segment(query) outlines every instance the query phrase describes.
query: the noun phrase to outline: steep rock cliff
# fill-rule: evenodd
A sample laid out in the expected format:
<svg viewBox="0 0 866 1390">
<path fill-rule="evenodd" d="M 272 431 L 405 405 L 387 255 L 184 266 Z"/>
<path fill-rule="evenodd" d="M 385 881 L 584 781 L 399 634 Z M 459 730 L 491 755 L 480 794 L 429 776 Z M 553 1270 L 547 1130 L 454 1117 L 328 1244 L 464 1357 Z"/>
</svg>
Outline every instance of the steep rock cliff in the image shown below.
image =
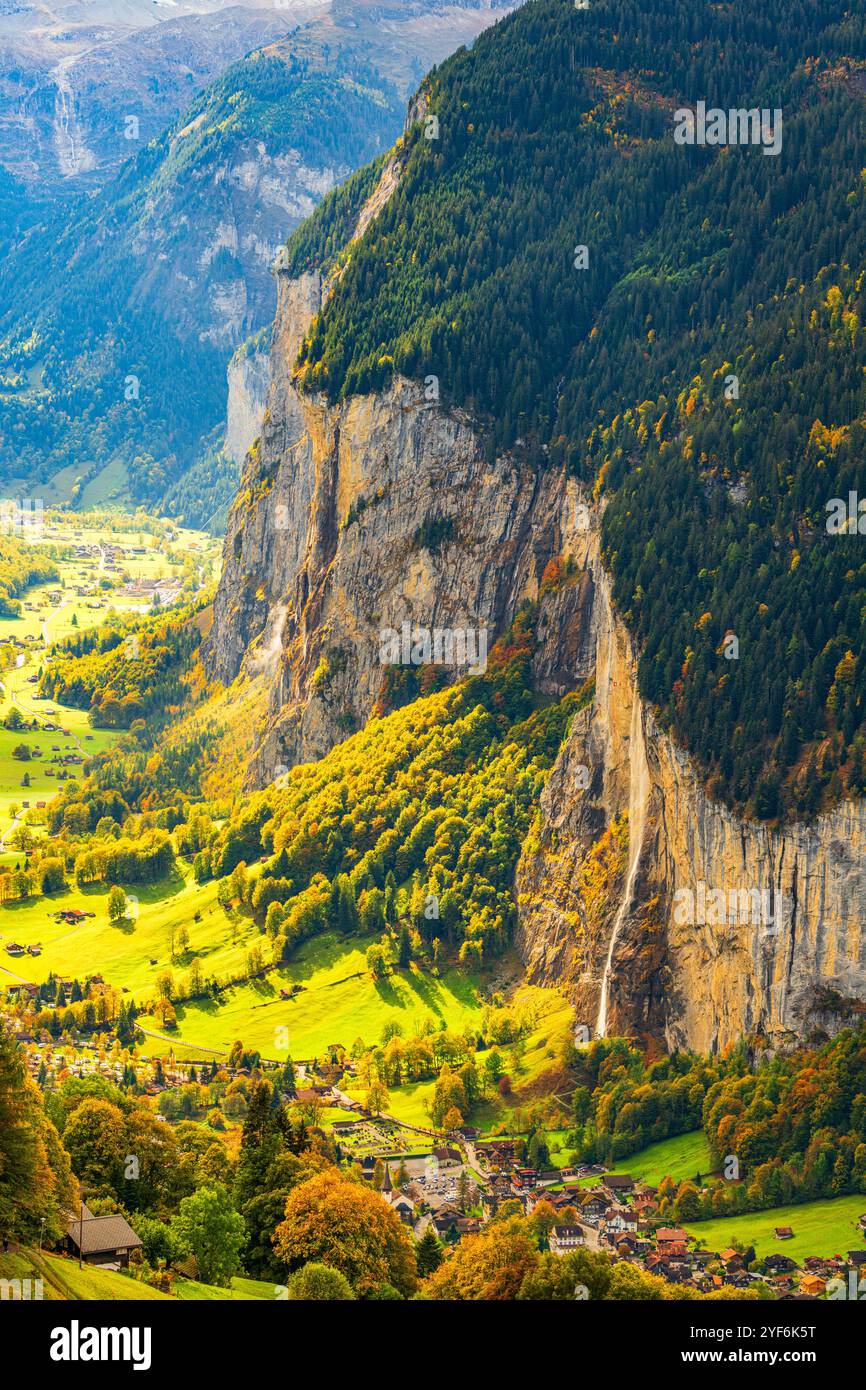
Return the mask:
<svg viewBox="0 0 866 1390">
<path fill-rule="evenodd" d="M 487 463 L 482 442 L 466 417 L 443 412 L 425 399 L 423 388 L 400 378 L 383 394 L 353 398 L 336 406 L 295 393 L 290 374 L 305 313 L 315 309 L 323 293 L 319 275 L 292 282 L 280 276 L 280 304 L 272 363 L 274 381 L 259 446 L 253 450 L 228 527 L 225 576 L 219 592 L 207 659 L 211 673 L 231 681 L 244 663 L 250 672 L 269 662 L 272 672 L 271 721 L 251 775 L 258 784 L 274 777 L 280 768 L 321 754 L 370 715 L 381 689 L 380 632 L 407 622 L 428 628 L 485 629 L 491 643 L 513 617 L 521 599 L 535 597 L 544 568 L 576 521 L 576 492 L 560 474 L 541 475 L 514 459 Z M 437 523 L 445 537 L 432 552 L 417 535 L 421 522 Z M 539 662 L 554 671 L 558 663 L 542 649 Z"/>
<path fill-rule="evenodd" d="M 260 432 L 270 381 L 269 356 L 259 334 L 239 347 L 230 360 L 227 371 L 227 414 L 225 438 L 223 447 L 225 454 L 241 467 L 247 452 Z"/>
<path fill-rule="evenodd" d="M 613 610 L 599 545 L 598 516 L 561 472 L 536 472 L 515 457 L 488 462 L 484 442 L 468 417 L 427 401 L 423 387 L 398 377 L 387 391 L 334 404 L 296 392 L 291 374 L 300 339 L 327 292 L 317 272 L 292 280 L 280 273 L 268 408 L 260 440 L 250 456 L 228 530 L 225 568 L 206 656 L 211 673 L 229 682 L 241 671 L 268 674 L 269 704 L 264 734 L 250 763 L 249 782 L 261 786 L 298 761 L 318 757 L 371 715 L 382 685 L 379 633 L 407 622 L 428 627 L 485 627 L 492 642 L 525 599 L 539 600 L 537 687 L 556 696 L 594 675 L 594 704 L 578 715 L 549 780 L 517 877 L 520 917 L 517 944 L 531 979 L 567 987 L 588 1034 L 605 1030 L 666 1037 L 668 1044 L 711 1050 L 728 1045 L 745 1031 L 777 1046 L 795 1036 L 834 1030 L 866 994 L 866 807 L 847 804 L 813 824 L 776 828 L 738 820 L 706 795 L 697 773 L 638 698 L 632 640 Z M 541 594 L 541 577 L 552 556 L 569 557 L 568 578 Z M 431 552 L 417 535 L 421 522 L 436 523 L 445 538 Z M 723 912 L 712 908 L 712 891 L 727 895 Z M 743 921 L 737 895 L 749 894 Z"/>
<path fill-rule="evenodd" d="M 846 803 L 811 825 L 797 823 L 779 828 L 740 820 L 708 797 L 689 759 L 657 725 L 637 693 L 635 657 L 628 634 L 612 610 L 594 519 L 581 556 L 593 581 L 584 590 L 592 611 L 583 615 L 582 627 L 595 635 L 595 700 L 575 721 L 542 796 L 540 822 L 517 871 L 520 914 L 518 945 L 532 980 L 568 984 L 587 1033 L 605 1030 L 664 1035 L 669 1045 L 709 1051 L 725 1047 L 745 1033 L 778 1047 L 794 1038 L 835 1031 L 866 999 L 866 804 Z M 598 853 L 599 841 L 618 816 L 628 827 L 629 847 L 605 877 Z"/>
</svg>

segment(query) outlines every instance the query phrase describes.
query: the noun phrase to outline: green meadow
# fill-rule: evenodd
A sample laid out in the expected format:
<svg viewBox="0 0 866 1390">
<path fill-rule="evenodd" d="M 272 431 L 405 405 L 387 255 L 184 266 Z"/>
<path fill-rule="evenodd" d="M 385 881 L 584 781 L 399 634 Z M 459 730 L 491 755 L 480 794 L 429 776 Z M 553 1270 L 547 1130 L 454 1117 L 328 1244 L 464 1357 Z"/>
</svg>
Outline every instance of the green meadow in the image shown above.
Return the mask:
<svg viewBox="0 0 866 1390">
<path fill-rule="evenodd" d="M 80 1268 L 76 1260 L 29 1249 L 18 1254 L 0 1254 L 0 1279 L 42 1279 L 44 1301 L 163 1301 L 174 1299 L 185 1301 L 273 1301 L 281 1296 L 281 1288 L 274 1284 L 241 1277 L 232 1278 L 229 1288 L 221 1288 L 178 1277 L 173 1280 L 171 1294 L 159 1291 L 128 1275 L 83 1264 Z"/>
<path fill-rule="evenodd" d="M 349 1048 L 359 1036 L 369 1043 L 378 1042 L 387 1021 L 398 1020 L 405 1035 L 411 1034 L 428 1016 L 436 1023 L 458 1031 L 476 1020 L 482 1004 L 474 978 L 455 971 L 445 972 L 438 978 L 415 967 L 396 972 L 386 980 L 375 981 L 366 968 L 365 953 L 373 938 L 344 940 L 329 932 L 303 945 L 291 962 L 262 978 L 224 990 L 219 999 L 177 1005 L 178 1042 L 227 1050 L 237 1038 L 274 1061 L 284 1056 L 287 1037 L 289 1054 L 298 1059 L 320 1055 L 333 1043 Z M 298 983 L 302 989 L 290 1000 L 281 999 L 280 991 Z"/>
<path fill-rule="evenodd" d="M 10 807 L 29 799 L 32 810 L 37 800 L 49 800 L 59 789 L 58 779 L 45 776 L 55 744 L 64 752 L 98 753 L 120 736 L 112 731 L 91 730 L 87 711 L 37 699 L 35 680 L 49 645 L 107 621 L 113 613 L 128 615 L 144 611 L 146 604 L 139 598 L 122 593 L 124 575 L 134 580 L 182 577 L 182 557 L 200 553 L 204 571 L 215 566 L 217 552 L 211 538 L 194 531 L 180 529 L 171 549 L 156 536 L 136 529 L 132 518 L 127 529 L 109 530 L 84 516 L 45 520 L 44 543 L 49 546 L 85 546 L 118 545 L 126 550 L 122 570 L 107 570 L 103 559 L 96 556 L 62 558 L 58 561 L 59 579 L 32 587 L 21 597 L 21 614 L 0 619 L 0 644 L 15 639 L 25 645 L 18 651 L 18 664 L 0 673 L 0 723 L 15 706 L 26 720 L 52 721 L 68 732 L 65 738 L 52 733 L 0 731 L 0 835 L 12 825 Z M 12 748 L 22 742 L 40 750 L 42 756 L 24 763 L 10 757 Z M 20 785 L 25 769 L 31 774 L 30 789 Z"/>
<path fill-rule="evenodd" d="M 614 1165 L 616 1171 L 628 1173 L 637 1180 L 657 1187 L 664 1177 L 669 1177 L 678 1182 L 693 1179 L 699 1175 L 705 1178 L 712 1170 L 712 1162 L 704 1131 L 695 1131 L 654 1144 Z"/>
<path fill-rule="evenodd" d="M 0 946 L 13 939 L 26 946 L 37 943 L 42 949 L 41 956 L 11 959 L 0 953 L 0 964 L 34 982 L 42 982 L 52 973 L 71 978 L 98 970 L 115 987 L 128 990 L 140 1002 L 155 994 L 157 974 L 170 967 L 180 979 L 197 953 L 207 973 L 218 975 L 241 969 L 250 944 L 261 939 L 259 931 L 249 920 L 234 914 L 230 917 L 216 904 L 216 884 L 196 885 L 190 875 L 179 874 L 156 885 L 138 885 L 127 894 L 137 916 L 113 926 L 108 920 L 106 888 L 71 889 L 27 902 L 7 904 L 0 908 Z M 72 908 L 95 914 L 76 926 L 53 918 L 59 910 Z M 171 942 L 183 925 L 190 935 L 190 951 L 172 959 Z"/>
<path fill-rule="evenodd" d="M 815 1201 L 807 1204 L 779 1207 L 765 1211 L 726 1218 L 685 1224 L 685 1229 L 708 1249 L 718 1251 L 730 1248 L 735 1240 L 754 1245 L 759 1260 L 770 1253 L 780 1252 L 799 1262 L 808 1256 L 846 1255 L 848 1250 L 866 1248 L 866 1237 L 857 1224 L 859 1218 L 866 1210 L 866 1194 Z M 794 1238 L 781 1240 L 774 1235 L 775 1228 L 786 1226 L 793 1230 Z"/>
</svg>

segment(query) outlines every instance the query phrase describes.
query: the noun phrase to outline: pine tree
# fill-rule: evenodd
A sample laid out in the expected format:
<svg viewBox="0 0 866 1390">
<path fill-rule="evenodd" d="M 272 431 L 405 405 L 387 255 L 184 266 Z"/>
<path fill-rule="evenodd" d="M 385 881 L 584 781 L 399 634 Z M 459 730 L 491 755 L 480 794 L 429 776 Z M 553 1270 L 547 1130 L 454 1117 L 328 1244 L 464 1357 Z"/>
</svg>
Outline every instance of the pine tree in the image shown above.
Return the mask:
<svg viewBox="0 0 866 1390">
<path fill-rule="evenodd" d="M 444 1250 L 436 1235 L 432 1226 L 428 1226 L 416 1247 L 416 1258 L 419 1277 L 425 1277 L 438 1269 L 444 1256 Z"/>
</svg>

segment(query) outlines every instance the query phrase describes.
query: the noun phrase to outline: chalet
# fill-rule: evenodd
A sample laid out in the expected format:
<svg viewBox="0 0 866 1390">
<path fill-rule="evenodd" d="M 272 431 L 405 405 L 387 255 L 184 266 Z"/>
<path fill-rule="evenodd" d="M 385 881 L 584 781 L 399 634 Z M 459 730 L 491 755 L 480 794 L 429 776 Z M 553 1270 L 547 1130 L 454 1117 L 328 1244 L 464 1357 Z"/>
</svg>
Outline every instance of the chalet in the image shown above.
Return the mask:
<svg viewBox="0 0 866 1390">
<path fill-rule="evenodd" d="M 618 1248 L 624 1247 L 634 1259 L 644 1259 L 652 1253 L 652 1247 L 650 1241 L 628 1232 L 624 1232 L 617 1237 Z"/>
<path fill-rule="evenodd" d="M 808 1294 L 813 1297 L 819 1297 L 826 1291 L 827 1281 L 823 1278 L 815 1274 L 810 1273 L 803 1276 L 800 1283 L 800 1292 Z"/>
<path fill-rule="evenodd" d="M 495 1214 L 499 1205 L 499 1199 L 494 1193 L 486 1192 L 481 1195 L 481 1203 L 482 1217 L 484 1221 L 489 1221 Z"/>
<path fill-rule="evenodd" d="M 630 1175 L 624 1174 L 605 1174 L 602 1179 L 603 1186 L 613 1193 L 627 1193 L 632 1191 L 635 1185 L 635 1181 Z"/>
<path fill-rule="evenodd" d="M 494 1140 L 479 1146 L 477 1153 L 479 1159 L 494 1168 L 501 1168 L 510 1165 L 514 1159 L 514 1143 L 510 1140 Z"/>
<path fill-rule="evenodd" d="M 350 1135 L 360 1126 L 365 1122 L 359 1120 L 338 1121 L 332 1125 L 333 1135 L 345 1137 Z"/>
<path fill-rule="evenodd" d="M 551 1253 L 560 1256 L 565 1255 L 581 1246 L 585 1243 L 584 1233 L 579 1225 L 554 1225 L 551 1230 L 549 1238 L 549 1246 Z"/>
<path fill-rule="evenodd" d="M 23 956 L 26 952 L 26 948 L 21 944 L 14 942 L 10 942 L 6 944 L 5 949 L 10 956 Z"/>
<path fill-rule="evenodd" d="M 849 1250 L 847 1253 L 848 1262 L 858 1268 L 866 1266 L 866 1250 L 861 1249 L 859 1250 Z"/>
<path fill-rule="evenodd" d="M 777 1239 L 784 1240 L 793 1238 L 794 1232 L 792 1228 L 786 1226 L 774 1228 L 774 1232 Z"/>
<path fill-rule="evenodd" d="M 827 1257 L 815 1256 L 808 1256 L 802 1261 L 807 1271 L 829 1276 L 840 1271 L 843 1267 L 843 1263 L 840 1257 L 834 1256 Z"/>
<path fill-rule="evenodd" d="M 413 1203 L 409 1197 L 399 1192 L 394 1192 L 390 1198 L 389 1204 L 399 1217 L 404 1224 L 413 1224 L 415 1216 L 415 1208 Z"/>
<path fill-rule="evenodd" d="M 606 1213 L 610 1205 L 608 1200 L 600 1196 L 590 1196 L 581 1204 L 580 1215 L 595 1225 Z"/>
<path fill-rule="evenodd" d="M 628 1231 L 636 1233 L 638 1224 L 636 1215 L 626 1206 L 616 1205 L 609 1208 L 604 1219 L 604 1228 L 606 1232 L 615 1233 Z"/>
<path fill-rule="evenodd" d="M 433 1149 L 433 1155 L 440 1167 L 453 1167 L 461 1164 L 461 1156 L 458 1151 L 445 1147 L 438 1147 Z"/>
<path fill-rule="evenodd" d="M 36 999 L 38 995 L 40 987 L 39 985 L 21 981 L 23 982 L 16 982 L 8 987 L 8 995 L 10 999 L 20 1000 L 22 996 L 26 996 L 31 999 Z"/>
<path fill-rule="evenodd" d="M 538 1180 L 538 1175 L 535 1170 L 526 1168 L 518 1168 L 514 1170 L 513 1179 L 514 1187 L 520 1190 L 533 1189 L 537 1186 Z"/>
<path fill-rule="evenodd" d="M 449 1204 L 441 1207 L 431 1218 L 432 1225 L 439 1236 L 447 1238 L 452 1232 L 457 1233 L 457 1224 L 461 1217 L 461 1213 L 453 1206 Z"/>
<path fill-rule="evenodd" d="M 458 1235 L 462 1237 L 479 1233 L 482 1227 L 481 1221 L 476 1217 L 466 1217 L 464 1216 L 457 1219 L 455 1226 Z"/>
<path fill-rule="evenodd" d="M 796 1282 L 791 1274 L 779 1274 L 771 1277 L 768 1282 L 770 1287 L 779 1295 L 783 1293 L 793 1291 Z M 733 1278 L 737 1276 L 733 1276 L 728 1282 L 733 1282 Z"/>
<path fill-rule="evenodd" d="M 686 1249 L 688 1240 L 688 1233 L 679 1228 L 662 1228 L 657 1229 L 656 1235 L 657 1247 L 660 1254 L 674 1254 Z"/>
<path fill-rule="evenodd" d="M 557 1210 L 567 1206 L 580 1207 L 581 1203 L 581 1195 L 579 1190 L 570 1189 L 564 1189 L 556 1192 L 549 1192 L 546 1196 L 545 1200 L 549 1201 L 554 1207 Z"/>
<path fill-rule="evenodd" d="M 738 1251 L 730 1249 L 721 1252 L 720 1258 L 727 1271 L 740 1270 L 744 1268 L 744 1262 L 743 1255 Z"/>
<path fill-rule="evenodd" d="M 689 1268 L 673 1263 L 663 1262 L 655 1272 L 663 1276 L 668 1283 L 680 1285 L 691 1282 L 691 1272 Z"/>
<path fill-rule="evenodd" d="M 72 1255 L 80 1255 L 89 1264 L 119 1268 L 128 1268 L 130 1255 L 142 1247 L 142 1241 L 120 1214 L 94 1216 L 83 1205 L 81 1213 L 68 1221 L 64 1247 Z"/>
</svg>

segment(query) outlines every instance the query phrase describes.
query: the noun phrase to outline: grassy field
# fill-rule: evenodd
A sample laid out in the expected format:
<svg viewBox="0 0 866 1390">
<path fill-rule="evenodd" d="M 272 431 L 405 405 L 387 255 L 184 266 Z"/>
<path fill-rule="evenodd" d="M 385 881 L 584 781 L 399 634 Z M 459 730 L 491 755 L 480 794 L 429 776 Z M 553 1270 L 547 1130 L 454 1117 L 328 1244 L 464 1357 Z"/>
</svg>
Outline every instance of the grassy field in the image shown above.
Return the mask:
<svg viewBox="0 0 866 1390">
<path fill-rule="evenodd" d="M 10 939 L 42 946 L 42 956 L 13 959 L 0 953 L 0 965 L 36 983 L 47 979 L 51 971 L 70 978 L 97 967 L 116 988 L 127 988 L 139 1001 L 153 996 L 157 974 L 170 967 L 180 979 L 192 960 L 192 952 L 198 954 L 206 971 L 217 975 L 241 968 L 250 943 L 261 938 L 257 928 L 248 919 L 234 915 L 230 919 L 216 903 L 216 884 L 196 885 L 189 874 L 180 874 L 157 885 L 138 885 L 128 893 L 137 899 L 137 919 L 112 926 L 107 919 L 108 889 L 72 889 L 25 903 L 6 904 L 0 910 L 0 946 Z M 95 914 L 77 927 L 53 920 L 53 914 L 61 909 L 74 908 Z M 190 954 L 171 960 L 171 939 L 183 925 L 190 934 Z"/>
<path fill-rule="evenodd" d="M 734 1240 L 753 1244 L 759 1259 L 771 1253 L 781 1252 L 800 1263 L 806 1256 L 845 1255 L 849 1249 L 862 1249 L 866 1243 L 863 1233 L 857 1226 L 858 1217 L 866 1210 L 866 1194 L 818 1201 L 802 1205 L 780 1207 L 757 1213 L 701 1222 L 687 1223 L 685 1227 L 695 1239 L 702 1240 L 707 1249 L 719 1251 L 729 1248 Z M 795 1231 L 792 1239 L 780 1240 L 774 1236 L 774 1227 L 789 1226 Z"/>
<path fill-rule="evenodd" d="M 276 1044 L 287 1028 L 291 1054 L 302 1059 L 319 1055 L 333 1042 L 349 1047 L 359 1035 L 370 1043 L 378 1041 L 387 1020 L 397 1019 L 407 1035 L 427 1017 L 457 1031 L 476 1019 L 482 1004 L 474 977 L 447 971 L 439 979 L 414 967 L 377 983 L 365 968 L 366 939 L 342 940 L 328 933 L 303 945 L 292 961 L 256 980 L 225 989 L 219 999 L 177 1004 L 178 1028 L 169 1041 L 149 1039 L 145 1050 L 159 1056 L 173 1047 L 179 1057 L 196 1046 L 225 1052 L 237 1038 L 276 1061 L 286 1054 Z M 158 973 L 169 968 L 180 982 L 196 955 L 206 973 L 225 978 L 241 971 L 251 944 L 269 945 L 252 920 L 237 913 L 227 914 L 216 902 L 216 883 L 197 885 L 187 871 L 157 885 L 136 887 L 137 917 L 114 926 L 108 922 L 106 889 L 72 889 L 30 902 L 0 906 L 0 948 L 8 941 L 42 945 L 40 957 L 11 958 L 0 952 L 0 978 L 42 982 L 52 972 L 72 978 L 95 965 L 112 985 L 127 989 L 140 1002 L 154 996 Z M 73 927 L 52 917 L 61 908 L 77 908 L 95 915 Z M 189 952 L 172 960 L 171 944 L 182 926 L 190 933 Z M 280 990 L 299 983 L 303 989 L 291 1000 L 281 999 Z"/>
<path fill-rule="evenodd" d="M 163 1293 L 127 1275 L 83 1264 L 80 1269 L 76 1260 L 32 1250 L 15 1255 L 0 1255 L 0 1279 L 42 1279 L 44 1301 L 190 1301 L 274 1301 L 280 1297 L 280 1288 L 273 1284 L 242 1277 L 233 1278 L 230 1288 L 220 1288 L 184 1278 L 175 1278 L 171 1294 Z"/>
<path fill-rule="evenodd" d="M 666 1175 L 678 1182 L 696 1177 L 699 1173 L 704 1176 L 709 1175 L 711 1159 L 703 1131 L 695 1131 L 663 1141 L 621 1160 L 612 1166 L 612 1171 L 629 1174 L 638 1181 L 657 1186 Z M 550 1151 L 551 1167 L 560 1168 L 569 1165 L 572 1156 L 566 1142 L 567 1130 L 545 1131 Z M 597 1183 L 597 1178 L 589 1177 L 577 1180 L 579 1186 L 590 1187 Z"/>
<path fill-rule="evenodd" d="M 392 1089 L 389 1093 L 389 1103 L 385 1113 L 407 1124 L 430 1128 L 432 1123 L 426 1109 L 426 1104 L 432 1097 L 435 1085 L 434 1081 L 422 1081 L 405 1085 Z M 346 1092 L 363 1103 L 365 1095 L 364 1088 L 354 1088 Z"/>
<path fill-rule="evenodd" d="M 172 1288 L 172 1297 L 182 1301 L 276 1301 L 282 1295 L 280 1286 L 243 1277 L 234 1277 L 229 1288 L 222 1288 L 184 1279 L 175 1279 Z"/>
<path fill-rule="evenodd" d="M 495 1095 L 483 1098 L 472 1110 L 471 1123 L 483 1131 L 499 1126 L 507 1119 L 511 1110 L 519 1106 L 554 1065 L 562 1039 L 573 1024 L 573 1009 L 556 991 L 527 986 L 516 991 L 513 1002 L 536 1007 L 539 1020 L 526 1039 L 524 1052 L 517 1070 L 511 1067 L 506 1048 L 498 1049 L 506 1059 L 506 1069 L 512 1077 L 513 1094 L 506 1098 Z M 386 1113 L 405 1123 L 428 1128 L 431 1124 L 427 1106 L 432 1097 L 435 1085 L 434 1081 L 422 1081 L 391 1089 Z M 347 1092 L 363 1102 L 363 1090 L 354 1089 Z M 478 1060 L 483 1063 L 483 1053 Z"/>
<path fill-rule="evenodd" d="M 166 1301 L 170 1296 L 121 1274 L 84 1265 L 80 1269 L 76 1260 L 33 1251 L 16 1255 L 0 1255 L 0 1278 L 42 1278 L 44 1299 L 102 1301 L 128 1300 L 143 1301 Z"/>
<path fill-rule="evenodd" d="M 369 1045 L 379 1041 L 386 1022 L 397 1021 L 407 1037 L 427 1019 L 456 1032 L 477 1024 L 483 1003 L 478 977 L 450 969 L 438 977 L 414 965 L 376 982 L 366 968 L 365 954 L 371 940 L 325 934 L 304 944 L 289 963 L 263 976 L 225 989 L 218 998 L 176 1004 L 178 1027 L 168 1038 L 148 1037 L 144 1050 L 150 1055 L 205 1056 L 204 1048 L 225 1053 L 237 1039 L 275 1061 L 285 1056 L 286 1029 L 289 1053 L 300 1060 L 320 1055 L 333 1043 L 349 1048 L 359 1036 Z M 157 975 L 170 968 L 180 983 L 196 956 L 207 974 L 226 979 L 242 972 L 251 944 L 269 945 L 251 919 L 236 912 L 228 914 L 216 903 L 216 883 L 196 884 L 188 868 L 159 884 L 128 890 L 135 899 L 135 917 L 113 926 L 108 920 L 106 888 L 71 889 L 28 902 L 0 906 L 0 979 L 42 982 L 52 973 L 71 978 L 97 967 L 108 982 L 143 1002 L 155 995 Z M 571 1018 L 571 1007 L 553 991 L 527 990 L 519 996 L 538 1005 L 539 1023 L 529 1036 L 515 1086 L 532 1085 L 551 1062 Z M 424 1104 L 430 1086 L 420 1085 L 395 1091 L 394 1114 L 410 1123 L 426 1123 Z M 1 948 L 11 940 L 42 947 L 39 957 L 10 958 Z M 75 926 L 53 919 L 58 910 L 72 908 L 94 914 Z M 189 932 L 189 950 L 172 958 L 172 944 L 182 926 Z M 292 999 L 281 999 L 281 990 L 302 986 Z M 153 1034 L 162 1031 L 142 1016 L 141 1026 Z M 489 1124 L 502 1117 L 497 1104 L 486 1117 Z"/>
<path fill-rule="evenodd" d="M 695 1178 L 699 1174 L 706 1177 L 711 1171 L 711 1160 L 707 1143 L 703 1131 L 693 1131 L 655 1144 L 615 1164 L 616 1171 L 628 1173 L 637 1180 L 656 1187 L 666 1175 L 678 1182 Z"/>
<path fill-rule="evenodd" d="M 322 1054 L 331 1043 L 350 1047 L 359 1036 L 367 1043 L 378 1042 L 386 1021 L 397 1020 L 407 1036 L 427 1017 L 458 1031 L 476 1019 L 481 1006 L 476 980 L 462 973 L 446 972 L 439 979 L 416 968 L 399 971 L 385 981 L 375 981 L 366 969 L 365 953 L 370 941 L 362 938 L 348 942 L 328 933 L 303 945 L 291 962 L 261 979 L 227 990 L 218 1002 L 210 1000 L 177 1006 L 179 1041 L 228 1049 L 237 1038 L 279 1061 L 278 1039 L 284 1039 L 281 1029 L 288 1030 L 288 1050 L 294 1058 L 308 1058 Z M 299 982 L 303 990 L 291 1000 L 280 999 L 280 989 Z"/>
</svg>

